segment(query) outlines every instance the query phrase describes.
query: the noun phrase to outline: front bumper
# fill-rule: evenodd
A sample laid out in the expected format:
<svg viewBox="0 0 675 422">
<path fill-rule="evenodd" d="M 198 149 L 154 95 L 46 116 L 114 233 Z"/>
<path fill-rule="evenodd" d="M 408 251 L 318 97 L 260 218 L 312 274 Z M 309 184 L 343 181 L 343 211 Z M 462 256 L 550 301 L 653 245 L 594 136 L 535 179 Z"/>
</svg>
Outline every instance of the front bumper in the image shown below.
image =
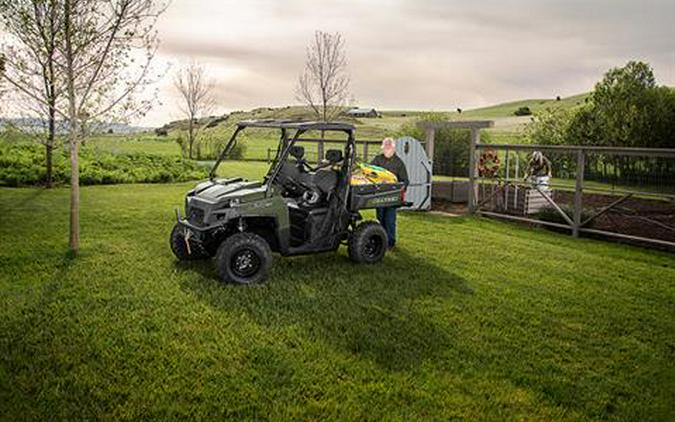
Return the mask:
<svg viewBox="0 0 675 422">
<path fill-rule="evenodd" d="M 203 226 L 199 226 L 192 223 L 186 219 L 182 218 L 179 208 L 175 208 L 177 224 L 189 229 L 194 232 L 200 233 L 210 231 L 222 225 L 220 224 L 209 225 Z"/>
</svg>

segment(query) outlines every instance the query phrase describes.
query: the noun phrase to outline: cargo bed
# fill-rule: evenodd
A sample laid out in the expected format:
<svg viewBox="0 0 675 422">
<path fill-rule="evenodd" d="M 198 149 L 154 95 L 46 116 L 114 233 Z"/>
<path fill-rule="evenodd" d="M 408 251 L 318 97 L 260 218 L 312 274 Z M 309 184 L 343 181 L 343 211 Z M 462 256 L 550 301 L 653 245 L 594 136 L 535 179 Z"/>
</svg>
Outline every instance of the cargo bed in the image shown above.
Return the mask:
<svg viewBox="0 0 675 422">
<path fill-rule="evenodd" d="M 395 183 L 393 184 L 376 184 L 350 185 L 349 204 L 350 211 L 355 211 L 380 207 L 396 207 L 405 206 L 405 183 Z"/>
</svg>

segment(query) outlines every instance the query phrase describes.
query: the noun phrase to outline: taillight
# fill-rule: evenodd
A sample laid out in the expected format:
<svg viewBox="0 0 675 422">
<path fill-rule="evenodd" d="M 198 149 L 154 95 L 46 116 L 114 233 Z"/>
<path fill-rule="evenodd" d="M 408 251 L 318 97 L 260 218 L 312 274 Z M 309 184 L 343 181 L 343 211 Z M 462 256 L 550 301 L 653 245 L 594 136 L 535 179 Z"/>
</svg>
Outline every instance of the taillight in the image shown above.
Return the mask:
<svg viewBox="0 0 675 422">
<path fill-rule="evenodd" d="M 401 196 L 400 194 L 401 202 L 405 202 L 406 198 L 406 190 L 404 187 L 401 191 Z"/>
</svg>

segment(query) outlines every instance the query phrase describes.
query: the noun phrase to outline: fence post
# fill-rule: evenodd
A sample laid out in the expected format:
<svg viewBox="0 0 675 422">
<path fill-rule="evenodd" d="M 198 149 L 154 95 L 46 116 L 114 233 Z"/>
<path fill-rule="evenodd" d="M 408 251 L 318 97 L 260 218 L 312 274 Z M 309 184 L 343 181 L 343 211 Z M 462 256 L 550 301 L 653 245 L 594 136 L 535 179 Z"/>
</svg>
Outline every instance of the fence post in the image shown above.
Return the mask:
<svg viewBox="0 0 675 422">
<path fill-rule="evenodd" d="M 476 146 L 479 141 L 480 136 L 479 133 L 479 129 L 475 128 L 471 128 L 471 136 L 469 154 L 469 190 L 468 194 L 469 204 L 469 212 L 472 214 L 476 212 L 477 204 L 478 192 L 476 180 L 477 174 Z"/>
<path fill-rule="evenodd" d="M 585 154 L 583 149 L 578 149 L 577 152 L 576 183 L 575 187 L 573 229 L 573 236 L 578 238 L 581 224 L 583 187 L 585 164 Z"/>
<path fill-rule="evenodd" d="M 510 155 L 508 147 L 505 151 L 505 177 L 504 202 L 504 207 L 505 211 L 508 210 L 508 202 L 510 190 L 509 179 L 510 161 L 509 163 Z"/>
<path fill-rule="evenodd" d="M 431 128 L 427 128 L 426 130 L 425 137 L 425 149 L 429 160 L 433 163 L 434 159 L 434 147 L 435 133 L 435 129 Z"/>
<path fill-rule="evenodd" d="M 317 163 L 320 163 L 324 156 L 324 140 L 322 139 L 318 142 L 317 153 Z"/>
<path fill-rule="evenodd" d="M 515 152 L 515 163 L 514 176 L 516 183 L 514 187 L 514 198 L 513 205 L 514 209 L 517 208 L 518 195 L 519 191 L 518 184 L 520 176 L 519 173 L 519 153 L 517 149 Z"/>
</svg>

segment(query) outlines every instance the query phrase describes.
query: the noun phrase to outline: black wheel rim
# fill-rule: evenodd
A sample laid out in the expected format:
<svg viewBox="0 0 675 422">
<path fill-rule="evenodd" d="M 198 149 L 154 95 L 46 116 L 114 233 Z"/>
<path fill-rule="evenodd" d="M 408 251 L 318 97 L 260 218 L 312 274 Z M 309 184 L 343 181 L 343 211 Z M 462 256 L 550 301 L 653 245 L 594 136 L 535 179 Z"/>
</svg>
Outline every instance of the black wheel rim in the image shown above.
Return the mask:
<svg viewBox="0 0 675 422">
<path fill-rule="evenodd" d="M 231 268 L 233 273 L 237 276 L 243 278 L 248 278 L 256 274 L 259 270 L 261 266 L 261 261 L 259 256 L 254 250 L 247 248 L 238 251 L 232 255 L 231 262 Z"/>
<path fill-rule="evenodd" d="M 365 257 L 369 259 L 377 258 L 381 253 L 384 247 L 384 243 L 383 239 L 379 236 L 371 236 L 365 243 L 363 252 Z"/>
</svg>

